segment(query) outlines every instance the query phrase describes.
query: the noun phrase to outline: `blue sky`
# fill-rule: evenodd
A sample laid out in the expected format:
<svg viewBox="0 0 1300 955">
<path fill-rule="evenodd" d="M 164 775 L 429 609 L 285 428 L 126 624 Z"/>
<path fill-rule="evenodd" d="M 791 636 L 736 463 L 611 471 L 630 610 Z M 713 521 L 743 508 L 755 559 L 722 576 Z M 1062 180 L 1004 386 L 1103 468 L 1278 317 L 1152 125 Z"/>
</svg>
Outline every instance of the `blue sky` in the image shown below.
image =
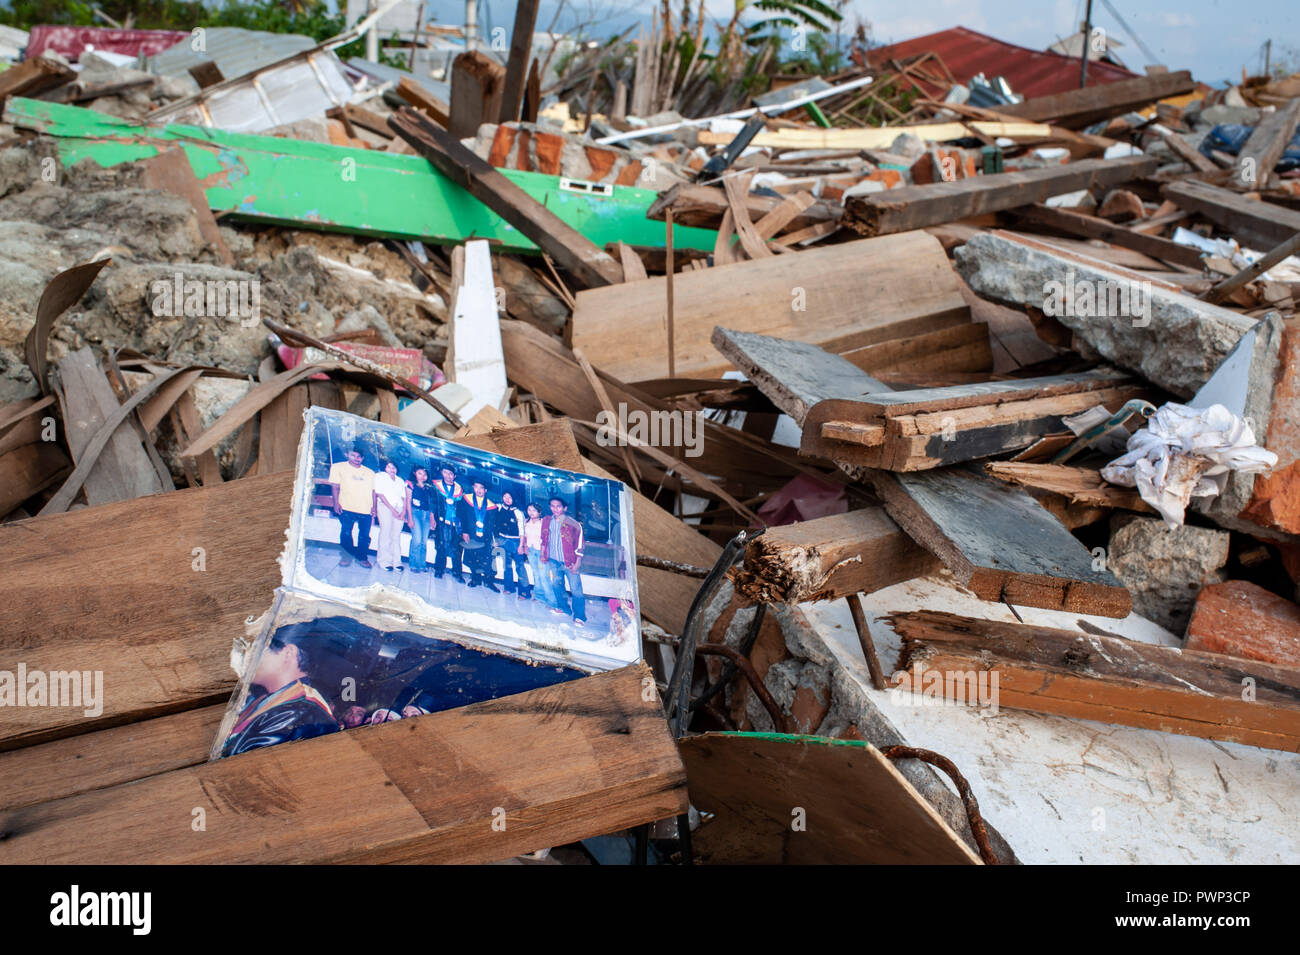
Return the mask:
<svg viewBox="0 0 1300 955">
<path fill-rule="evenodd" d="M 1190 69 L 1196 78 L 1216 85 L 1226 80 L 1239 81 L 1243 65 L 1255 72 L 1262 67 L 1261 49 L 1265 39 L 1274 39 L 1274 59 L 1284 58 L 1300 71 L 1300 3 L 1295 0 L 1109 0 L 1163 63 L 1172 69 Z M 845 33 L 851 33 L 856 16 L 870 21 L 875 36 L 883 42 L 897 41 L 959 25 L 1037 50 L 1076 30 L 1083 16 L 1084 0 L 849 0 L 845 10 Z M 575 17 L 598 22 L 597 36 L 615 32 L 658 9 L 657 0 L 566 0 L 567 11 L 557 28 L 571 28 Z M 1126 44 L 1120 52 L 1126 64 L 1140 74 L 1148 61 L 1101 1 L 1094 0 L 1094 22 Z M 515 0 L 481 0 L 481 26 L 512 26 Z M 464 0 L 426 0 L 426 7 L 440 23 L 463 23 Z M 707 15 L 724 22 L 730 18 L 734 0 L 706 0 Z M 550 22 L 557 0 L 543 0 L 537 28 L 544 29 Z M 671 0 L 676 10 L 681 0 Z"/>
</svg>

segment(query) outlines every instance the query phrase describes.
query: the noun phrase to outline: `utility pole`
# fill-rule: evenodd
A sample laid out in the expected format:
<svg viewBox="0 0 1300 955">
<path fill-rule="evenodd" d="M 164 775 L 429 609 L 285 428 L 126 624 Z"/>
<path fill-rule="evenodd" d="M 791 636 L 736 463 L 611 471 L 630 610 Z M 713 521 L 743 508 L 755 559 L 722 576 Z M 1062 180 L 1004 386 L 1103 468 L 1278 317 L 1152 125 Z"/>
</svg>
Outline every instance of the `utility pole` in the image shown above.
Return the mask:
<svg viewBox="0 0 1300 955">
<path fill-rule="evenodd" d="M 1270 71 L 1271 53 L 1271 38 L 1265 42 L 1265 55 L 1264 74 L 1266 78 L 1271 75 Z"/>
<path fill-rule="evenodd" d="M 471 52 L 475 50 L 477 45 L 477 4 L 476 0 L 465 0 L 465 24 L 464 28 L 466 51 Z"/>
<path fill-rule="evenodd" d="M 379 30 L 377 24 L 372 24 L 366 35 L 366 59 L 372 62 L 378 62 L 379 56 Z M 372 15 L 378 8 L 378 0 L 368 0 L 366 7 L 366 16 Z"/>
<path fill-rule="evenodd" d="M 1086 85 L 1087 70 L 1091 41 L 1091 20 L 1092 0 L 1087 0 L 1083 31 L 1081 55 L 1081 68 L 1079 85 L 1082 90 Z"/>
</svg>

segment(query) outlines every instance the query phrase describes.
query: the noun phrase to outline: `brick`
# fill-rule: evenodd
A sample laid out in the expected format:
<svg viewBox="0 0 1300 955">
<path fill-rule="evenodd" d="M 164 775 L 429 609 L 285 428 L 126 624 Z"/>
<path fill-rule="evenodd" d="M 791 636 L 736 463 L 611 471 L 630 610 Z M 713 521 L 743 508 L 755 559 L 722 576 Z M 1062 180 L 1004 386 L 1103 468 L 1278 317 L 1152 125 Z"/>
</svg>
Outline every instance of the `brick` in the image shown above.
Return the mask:
<svg viewBox="0 0 1300 955">
<path fill-rule="evenodd" d="M 1114 222 L 1125 222 L 1145 218 L 1146 214 L 1141 200 L 1131 191 L 1117 189 L 1110 192 L 1105 198 L 1096 215 Z"/>
<path fill-rule="evenodd" d="M 1188 627 L 1186 649 L 1219 653 L 1286 666 L 1300 667 L 1300 606 L 1247 581 L 1234 580 L 1208 586 L 1201 591 Z"/>
<path fill-rule="evenodd" d="M 1278 462 L 1272 471 L 1256 476 L 1251 499 L 1241 516 L 1263 526 L 1293 534 L 1300 533 L 1300 319 L 1291 318 L 1284 321 L 1279 357 L 1280 361 L 1273 394 L 1265 447 L 1279 456 Z"/>
</svg>

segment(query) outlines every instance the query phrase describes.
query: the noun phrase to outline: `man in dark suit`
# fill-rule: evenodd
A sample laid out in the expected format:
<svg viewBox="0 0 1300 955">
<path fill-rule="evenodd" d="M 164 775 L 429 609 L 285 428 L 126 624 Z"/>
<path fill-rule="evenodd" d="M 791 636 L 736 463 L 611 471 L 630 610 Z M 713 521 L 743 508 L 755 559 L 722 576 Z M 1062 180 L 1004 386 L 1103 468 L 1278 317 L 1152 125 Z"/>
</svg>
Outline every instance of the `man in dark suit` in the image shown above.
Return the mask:
<svg viewBox="0 0 1300 955">
<path fill-rule="evenodd" d="M 465 564 L 471 568 L 471 579 L 468 586 L 472 588 L 482 585 L 495 592 L 500 592 L 494 582 L 490 564 L 492 548 L 495 540 L 494 531 L 496 504 L 487 497 L 485 479 L 476 476 L 471 485 L 471 491 L 461 499 L 458 510 L 462 546 L 465 554 Z"/>
</svg>

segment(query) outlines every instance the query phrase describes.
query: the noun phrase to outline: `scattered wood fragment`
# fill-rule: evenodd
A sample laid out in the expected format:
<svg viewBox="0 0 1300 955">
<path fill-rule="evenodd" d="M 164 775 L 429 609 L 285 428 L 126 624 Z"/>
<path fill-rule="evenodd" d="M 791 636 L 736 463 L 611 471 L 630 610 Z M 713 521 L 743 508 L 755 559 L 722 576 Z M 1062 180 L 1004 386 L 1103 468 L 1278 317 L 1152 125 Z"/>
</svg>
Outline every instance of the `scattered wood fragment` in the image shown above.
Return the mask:
<svg viewBox="0 0 1300 955">
<path fill-rule="evenodd" d="M 1136 490 L 1111 485 L 1104 481 L 1096 470 L 1082 467 L 1017 461 L 996 461 L 985 464 L 985 470 L 995 477 L 1029 489 L 1061 495 L 1073 503 L 1111 508 L 1119 508 L 1141 512 L 1154 512 L 1153 508 L 1144 501 Z"/>
<path fill-rule="evenodd" d="M 76 77 L 77 73 L 65 64 L 43 56 L 36 56 L 17 63 L 0 73 L 0 108 L 3 108 L 5 99 L 12 96 L 36 97 L 41 93 L 69 82 Z"/>
<path fill-rule="evenodd" d="M 998 674 L 998 705 L 1295 752 L 1300 751 L 1300 670 L 1203 652 L 1146 644 L 1125 639 L 1008 622 L 973 619 L 932 611 L 891 614 L 886 619 L 905 642 L 899 669 L 910 671 L 951 699 L 964 690 L 962 684 L 942 677 L 943 672 Z M 938 680 L 926 681 L 927 672 L 941 675 Z M 1242 688 L 1251 686 L 1254 695 L 1247 699 Z"/>
<path fill-rule="evenodd" d="M 723 189 L 715 186 L 680 183 L 661 193 L 646 211 L 647 219 L 664 220 L 667 208 L 672 208 L 675 222 L 680 225 L 716 229 L 720 228 L 724 214 L 729 208 L 729 201 Z M 751 219 L 758 223 L 781 207 L 790 210 L 792 200 L 808 193 L 797 193 L 792 197 L 782 198 L 749 193 L 744 196 L 744 206 Z M 792 231 L 826 223 L 837 218 L 836 213 L 825 203 L 815 201 L 792 217 L 784 226 Z"/>
<path fill-rule="evenodd" d="M 414 108 L 420 111 L 444 129 L 448 127 L 450 121 L 448 105 L 430 93 L 420 84 L 409 77 L 403 76 L 399 81 L 396 91 L 398 95 Z"/>
</svg>

